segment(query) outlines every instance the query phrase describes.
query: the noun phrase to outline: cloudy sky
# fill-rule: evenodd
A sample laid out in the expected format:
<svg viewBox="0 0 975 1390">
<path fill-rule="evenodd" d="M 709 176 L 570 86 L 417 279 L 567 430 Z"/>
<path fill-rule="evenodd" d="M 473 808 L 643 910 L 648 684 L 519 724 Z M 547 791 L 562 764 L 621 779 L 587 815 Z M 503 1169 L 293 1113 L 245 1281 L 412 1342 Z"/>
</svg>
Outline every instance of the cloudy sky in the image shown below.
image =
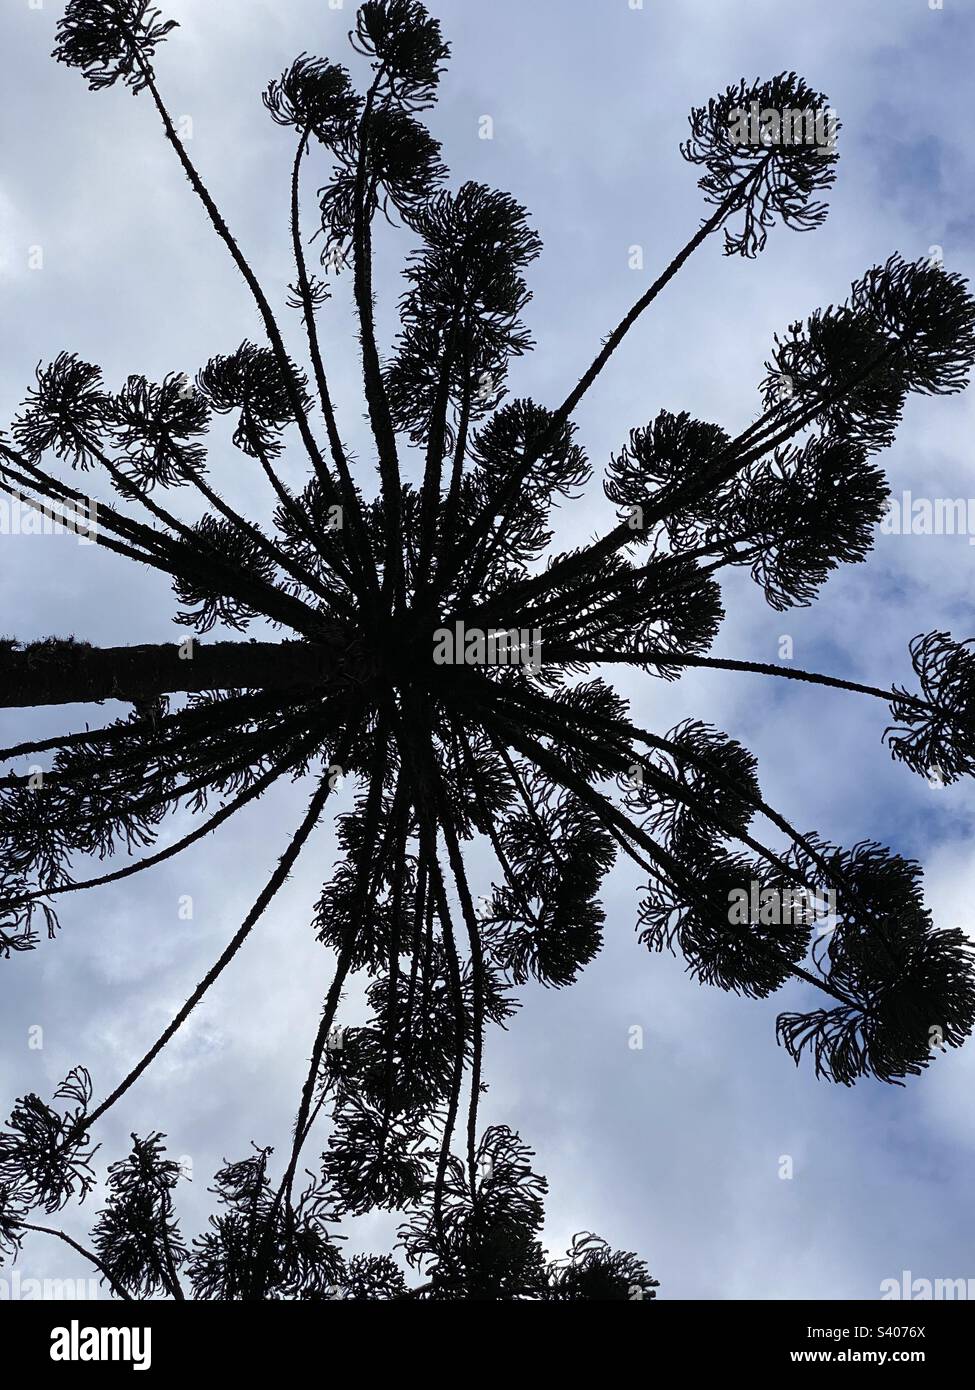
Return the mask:
<svg viewBox="0 0 975 1390">
<path fill-rule="evenodd" d="M 528 321 L 539 346 L 513 373 L 513 391 L 558 403 L 610 329 L 699 224 L 704 204 L 679 150 L 689 109 L 736 80 L 795 70 L 829 98 L 843 123 L 840 169 L 826 226 L 807 236 L 776 227 L 757 261 L 727 260 L 708 242 L 633 332 L 578 414 L 580 437 L 597 466 L 662 408 L 687 410 L 736 434 L 758 413 L 757 387 L 775 331 L 845 294 L 852 279 L 896 250 L 912 260 L 940 247 L 947 267 L 971 276 L 975 246 L 967 91 L 973 0 L 818 0 L 678 0 L 432 0 L 454 52 L 432 123 L 457 183 L 471 177 L 509 191 L 528 206 L 547 249 L 532 273 Z M 975 1152 L 975 1048 L 944 1057 L 904 1087 L 829 1087 L 775 1046 L 776 1013 L 810 1003 L 804 986 L 757 1004 L 696 985 L 675 959 L 647 954 L 634 937 L 638 881 L 624 864 L 607 881 L 605 949 L 571 991 L 530 990 L 508 1034 L 489 1038 L 486 1120 L 511 1124 L 533 1145 L 551 1185 L 546 1236 L 553 1251 L 586 1228 L 646 1257 L 666 1298 L 878 1298 L 882 1279 L 975 1277 L 970 1171 Z M 49 58 L 60 3 L 6 0 L 0 24 L 4 144 L 0 167 L 0 424 L 13 415 L 37 364 L 65 348 L 101 365 L 109 382 L 196 368 L 260 331 L 252 305 L 163 141 L 150 103 L 119 88 L 99 96 Z M 0 1105 L 31 1089 L 47 1097 L 71 1065 L 86 1064 L 102 1097 L 155 1039 L 238 926 L 306 808 L 306 789 L 281 785 L 212 840 L 148 875 L 64 902 L 61 938 L 0 966 Z M 286 1140 L 332 962 L 309 932 L 310 907 L 333 860 L 333 838 L 322 827 L 266 919 L 174 1044 L 99 1127 L 106 1159 L 122 1156 L 131 1130 L 161 1129 L 194 1172 L 181 1194 L 188 1234 L 206 1219 L 208 1182 L 222 1158 Z M 869 836 L 925 863 L 927 899 L 940 924 L 972 927 L 971 788 L 935 789 L 891 761 L 881 743 L 886 711 L 881 702 L 754 677 L 693 673 L 671 686 L 631 672 L 620 680 L 640 723 L 665 730 L 687 715 L 709 720 L 756 751 L 764 795 L 794 823 L 847 845 Z M 292 142 L 262 111 L 260 90 L 302 50 L 347 62 L 352 8 L 316 0 L 166 0 L 164 12 L 180 21 L 155 64 L 164 99 L 191 136 L 190 151 L 276 304 L 292 278 L 286 221 Z M 727 584 L 719 654 L 770 662 L 790 635 L 796 664 L 878 684 L 910 680 L 908 640 L 935 627 L 969 638 L 975 552 L 966 536 L 880 536 L 870 560 L 831 578 L 814 607 L 776 615 L 744 576 Z M 180 640 L 164 580 L 72 538 L 1 536 L 0 631 L 23 639 L 72 634 L 98 644 Z M 975 395 L 912 402 L 886 464 L 895 494 L 967 499 Z M 363 459 L 369 458 L 348 315 L 340 293 L 322 321 L 343 430 Z M 268 514 L 260 479 L 222 435 L 214 478 L 243 509 Z M 111 707 L 2 715 L 0 739 L 71 728 L 124 711 Z M 88 1275 L 60 1244 L 36 1236 L 21 1256 L 23 1277 Z M 385 340 L 393 333 L 401 238 L 383 236 L 378 284 Z M 580 541 L 611 514 L 596 485 L 590 498 L 563 513 L 561 535 Z M 386 1250 L 396 1221 L 384 1217 L 357 1222 L 353 1245 Z M 306 222 L 312 225 L 316 173 L 307 173 Z M 627 1046 L 634 1024 L 643 1027 L 643 1050 Z M 193 897 L 192 920 L 179 917 L 182 896 Z M 362 1016 L 353 990 L 344 1021 Z"/>
</svg>

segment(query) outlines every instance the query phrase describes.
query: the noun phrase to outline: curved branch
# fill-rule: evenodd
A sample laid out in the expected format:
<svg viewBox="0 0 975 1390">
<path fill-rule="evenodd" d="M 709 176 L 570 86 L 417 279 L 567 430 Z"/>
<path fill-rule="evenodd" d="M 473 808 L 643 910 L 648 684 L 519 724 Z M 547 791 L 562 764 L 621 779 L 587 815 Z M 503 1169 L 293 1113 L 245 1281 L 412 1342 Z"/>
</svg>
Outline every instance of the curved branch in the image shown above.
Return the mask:
<svg viewBox="0 0 975 1390">
<path fill-rule="evenodd" d="M 125 879 L 150 868 L 175 856 L 210 833 L 245 805 L 256 799 L 293 764 L 299 760 L 300 753 L 279 762 L 242 793 L 202 824 L 167 848 L 123 868 L 94 878 L 36 890 L 19 896 L 5 899 L 5 905 L 15 907 L 22 903 L 97 887 Z"/>
<path fill-rule="evenodd" d="M 85 1248 L 66 1233 L 57 1229 L 26 1222 L 18 1222 L 20 1229 L 47 1234 L 60 1239 L 87 1260 L 100 1271 L 111 1287 L 123 1301 L 132 1302 L 136 1301 L 115 1278 L 110 1271 L 97 1256 Z"/>
<path fill-rule="evenodd" d="M 823 674 L 769 664 L 698 656 L 685 653 L 668 653 L 661 649 L 642 648 L 631 651 L 603 651 L 559 645 L 546 649 L 547 657 L 557 663 L 562 662 L 593 664 L 649 664 L 682 666 L 770 675 L 869 695 L 888 702 L 895 697 L 894 689 L 888 690 Z M 926 708 L 935 709 L 930 703 L 911 696 L 896 696 Z"/>
<path fill-rule="evenodd" d="M 309 131 L 306 127 L 299 143 L 293 167 L 291 190 L 291 222 L 292 242 L 309 351 L 331 451 L 347 501 L 357 546 L 356 567 L 374 594 L 378 592 L 378 577 L 373 560 L 360 502 L 337 425 L 335 413 L 328 385 L 315 317 L 315 310 L 300 233 L 300 209 L 299 194 L 301 162 L 308 145 Z M 323 488 L 328 488 L 319 463 L 315 466 Z"/>
<path fill-rule="evenodd" d="M 263 289 L 179 138 L 156 85 L 153 72 L 134 43 L 132 51 L 163 125 L 167 141 L 173 149 L 196 195 L 202 204 L 212 225 L 227 249 L 252 294 L 263 322 L 267 336 L 282 373 L 291 409 L 308 456 L 317 474 L 326 480 L 328 500 L 337 500 L 336 489 L 310 429 L 302 397 L 282 335 Z M 342 577 L 351 588 L 349 572 L 342 565 Z"/>
<path fill-rule="evenodd" d="M 178 1031 L 194 1009 L 236 955 L 254 927 L 287 878 L 308 838 L 318 821 L 331 789 L 328 778 L 322 777 L 311 800 L 308 811 L 276 868 L 235 935 L 171 1022 L 149 1050 L 108 1097 L 87 1116 L 84 1121 L 71 1132 L 71 1140 L 87 1130 L 129 1090 Z"/>
</svg>

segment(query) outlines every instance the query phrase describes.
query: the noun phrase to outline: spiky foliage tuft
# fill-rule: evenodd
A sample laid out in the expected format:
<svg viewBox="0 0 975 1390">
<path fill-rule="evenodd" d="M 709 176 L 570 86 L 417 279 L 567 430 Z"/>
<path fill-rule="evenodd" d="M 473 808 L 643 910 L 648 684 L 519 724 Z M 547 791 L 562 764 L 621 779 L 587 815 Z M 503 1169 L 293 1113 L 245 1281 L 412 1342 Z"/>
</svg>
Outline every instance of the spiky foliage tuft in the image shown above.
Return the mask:
<svg viewBox="0 0 975 1390">
<path fill-rule="evenodd" d="M 725 253 L 753 257 L 765 247 L 769 229 L 777 219 L 793 229 L 805 231 L 822 224 L 827 214 L 826 205 L 815 198 L 834 184 L 838 157 L 835 147 L 839 123 L 825 96 L 813 90 L 793 71 L 764 82 L 741 81 L 690 114 L 691 138 L 681 147 L 685 159 L 706 169 L 699 182 L 708 202 L 722 207 L 729 200 L 734 211 L 744 213 L 740 230 L 724 229 Z"/>
<path fill-rule="evenodd" d="M 178 25 L 176 20 L 163 20 L 159 11 L 147 0 L 70 0 L 57 27 L 57 40 L 53 55 L 57 61 L 82 70 L 91 90 L 100 90 L 111 86 L 120 79 L 136 95 L 148 85 L 155 48 Z"/>
<path fill-rule="evenodd" d="M 921 699 L 895 686 L 890 710 L 897 725 L 887 730 L 885 736 L 893 757 L 939 785 L 951 783 L 975 772 L 975 638 L 959 643 L 944 631 L 915 636 L 910 645 L 912 663 L 922 691 Z"/>
</svg>

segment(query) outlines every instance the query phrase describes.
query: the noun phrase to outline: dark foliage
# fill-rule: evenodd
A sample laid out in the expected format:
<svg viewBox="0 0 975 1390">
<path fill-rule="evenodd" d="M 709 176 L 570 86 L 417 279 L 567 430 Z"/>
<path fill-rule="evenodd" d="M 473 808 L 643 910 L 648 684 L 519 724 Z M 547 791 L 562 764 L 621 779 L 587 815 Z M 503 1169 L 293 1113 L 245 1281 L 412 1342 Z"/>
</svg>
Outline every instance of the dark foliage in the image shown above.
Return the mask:
<svg viewBox="0 0 975 1390">
<path fill-rule="evenodd" d="M 30 390 L 22 412 L 13 423 L 12 432 L 15 441 L 31 460 L 36 460 L 49 450 L 75 467 L 88 468 L 99 448 L 108 410 L 108 402 L 103 391 L 100 369 L 82 361 L 74 354 L 62 352 L 48 367 L 38 366 L 36 373 L 37 386 Z"/>
<path fill-rule="evenodd" d="M 165 1292 L 172 1294 L 178 1286 L 178 1274 L 188 1255 L 174 1215 L 173 1193 L 180 1176 L 179 1164 L 165 1157 L 162 1134 L 152 1134 L 143 1140 L 133 1133 L 131 1154 L 108 1167 L 108 1202 L 98 1218 L 92 1232 L 93 1246 L 103 1266 L 110 1269 L 115 1279 L 133 1295 L 143 1299 Z"/>
<path fill-rule="evenodd" d="M 281 452 L 282 445 L 279 436 L 282 429 L 297 418 L 286 379 L 288 373 L 297 382 L 303 404 L 308 405 L 305 379 L 290 362 L 282 367 L 273 351 L 245 342 L 232 355 L 214 357 L 198 375 L 197 386 L 205 401 L 220 414 L 240 411 L 233 438 L 234 444 L 245 454 L 256 456 L 262 451 L 272 457 Z"/>
<path fill-rule="evenodd" d="M 353 138 L 361 106 L 361 99 L 352 87 L 349 74 L 344 67 L 302 54 L 279 79 L 270 83 L 263 96 L 265 106 L 278 124 L 313 133 L 323 144 L 332 149 L 343 148 Z"/>
<path fill-rule="evenodd" d="M 838 156 L 834 145 L 840 122 L 834 120 L 831 130 L 822 128 L 827 140 L 793 140 L 791 123 L 786 113 L 818 114 L 830 111 L 828 100 L 792 72 L 766 81 L 749 84 L 743 80 L 690 114 L 691 137 L 682 147 L 683 157 L 707 170 L 698 183 L 709 203 L 743 210 L 741 231 L 724 228 L 725 253 L 753 257 L 765 248 L 769 230 L 777 219 L 796 230 L 810 230 L 824 222 L 828 208 L 814 196 L 832 187 Z M 735 139 L 741 112 L 751 114 L 753 107 L 758 114 L 772 112 L 780 119 L 779 131 L 770 122 L 757 141 Z M 809 137 L 804 120 L 803 135 Z"/>
<path fill-rule="evenodd" d="M 68 66 L 80 68 L 92 90 L 105 89 L 120 79 L 136 94 L 147 86 L 156 47 L 178 23 L 173 20 L 162 20 L 160 12 L 146 0 L 70 0 L 58 27 L 54 58 Z"/>
<path fill-rule="evenodd" d="M 924 698 L 920 699 L 897 687 L 891 702 L 892 715 L 898 726 L 887 731 L 886 737 L 893 756 L 920 774 L 948 784 L 975 772 L 975 655 L 972 638 L 963 643 L 954 642 L 946 632 L 915 636 L 910 645 L 912 662 Z"/>
<path fill-rule="evenodd" d="M 34 1093 L 18 1099 L 0 1137 L 0 1191 L 6 1194 L 5 1206 L 41 1207 L 48 1213 L 59 1211 L 73 1197 L 85 1198 L 95 1184 L 95 1176 L 92 1161 L 95 1151 L 83 1126 L 92 1096 L 91 1078 L 82 1067 L 72 1070 L 55 1092 L 54 1099 L 69 1102 L 63 1111 L 55 1110 Z"/>
<path fill-rule="evenodd" d="M 187 378 L 171 373 L 158 385 L 140 376 L 131 376 L 105 409 L 115 442 L 125 455 L 125 472 L 135 485 L 148 491 L 157 485 L 167 488 L 184 485 L 191 474 L 205 465 L 206 447 L 199 440 L 207 434 L 209 415 L 205 398 L 190 389 Z"/>
</svg>

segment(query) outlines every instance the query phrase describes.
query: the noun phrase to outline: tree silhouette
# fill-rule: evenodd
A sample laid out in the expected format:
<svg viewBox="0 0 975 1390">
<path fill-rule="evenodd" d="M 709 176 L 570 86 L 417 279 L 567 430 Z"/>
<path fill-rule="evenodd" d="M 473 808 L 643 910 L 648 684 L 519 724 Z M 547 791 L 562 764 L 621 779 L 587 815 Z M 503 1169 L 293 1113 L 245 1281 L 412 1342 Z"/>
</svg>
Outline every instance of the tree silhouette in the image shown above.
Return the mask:
<svg viewBox="0 0 975 1390">
<path fill-rule="evenodd" d="M 4 763 L 50 753 L 49 769 L 0 778 L 0 955 L 9 959 L 59 932 L 53 900 L 148 870 L 213 832 L 280 778 L 311 784 L 309 807 L 249 914 L 167 1029 L 98 1105 L 86 1070 L 76 1067 L 49 1103 L 32 1094 L 17 1101 L 0 1141 L 0 1252 L 15 1255 L 26 1232 L 47 1231 L 87 1256 L 118 1298 L 574 1299 L 652 1298 L 656 1284 L 642 1260 L 583 1233 L 562 1260 L 549 1260 L 540 1242 L 545 1186 L 522 1139 L 503 1126 L 478 1129 L 485 1031 L 513 1014 L 517 985 L 569 986 L 601 947 L 600 885 L 621 851 L 647 873 L 639 939 L 681 954 L 700 982 L 759 999 L 798 978 L 826 1002 L 778 1020 L 778 1038 L 798 1064 L 808 1050 L 818 1075 L 848 1085 L 866 1076 L 897 1084 L 967 1037 L 975 1021 L 973 953 L 961 931 L 936 928 L 923 902 L 919 866 L 872 842 L 845 849 L 797 829 L 762 798 L 754 756 L 737 741 L 690 717 L 666 733 L 634 725 L 625 702 L 591 667 L 630 664 L 668 681 L 690 666 L 800 680 L 889 702 L 889 752 L 916 772 L 952 781 L 975 770 L 975 653 L 943 632 L 916 638 L 910 651 L 921 691 L 867 686 L 822 674 L 707 655 L 723 617 L 718 572 L 745 565 L 776 610 L 809 603 L 835 566 L 864 559 L 888 494 L 875 454 L 891 442 L 908 393 L 948 394 L 964 387 L 975 353 L 975 306 L 958 276 L 895 256 L 855 282 L 846 301 L 789 326 L 770 351 L 759 416 L 739 435 L 667 410 L 631 434 L 607 467 L 604 488 L 620 519 L 608 533 L 568 553 L 552 554 L 551 508 L 579 496 L 591 473 L 571 416 L 629 330 L 699 247 L 720 231 L 726 255 L 757 256 L 776 221 L 803 232 L 821 224 L 837 158 L 833 145 L 733 138 L 736 110 L 824 110 L 827 101 L 793 73 L 732 88 L 692 114 L 684 158 L 697 166 L 710 215 L 614 330 L 558 407 L 508 397 L 508 368 L 533 345 L 521 317 L 530 297 L 523 275 L 542 247 L 515 199 L 471 181 L 449 192 L 438 144 L 418 117 L 433 103 L 448 51 L 438 24 L 416 0 L 367 0 L 349 38 L 371 76 L 363 95 L 342 66 L 303 54 L 263 94 L 269 116 L 292 134 L 291 249 L 307 373 L 290 353 L 277 315 L 179 137 L 155 82 L 155 51 L 175 26 L 144 0 L 69 0 L 53 55 L 99 90 L 120 82 L 155 105 L 168 143 L 254 300 L 263 333 L 186 377 L 106 385 L 98 368 L 65 350 L 44 367 L 0 446 L 0 489 L 54 519 L 77 518 L 88 498 L 43 460 L 107 476 L 117 500 L 99 505 L 94 542 L 172 578 L 186 643 L 99 649 L 73 639 L 2 643 L 0 704 L 9 707 L 119 700 L 133 711 L 108 725 L 2 749 Z M 179 1169 L 153 1132 L 107 1170 L 107 1199 L 85 1248 L 32 1215 L 54 1214 L 95 1185 L 93 1127 L 151 1065 L 243 944 L 283 884 L 342 776 L 355 779 L 355 805 L 336 822 L 341 856 L 314 909 L 313 929 L 337 962 L 315 1029 L 286 1161 L 262 1147 L 217 1173 L 209 1229 L 187 1243 L 175 1207 Z M 319 322 L 334 287 L 352 278 L 364 391 L 380 483 L 372 498 L 357 478 L 333 407 Z M 213 482 L 207 440 L 215 414 L 232 416 L 234 446 L 262 472 L 277 501 L 270 533 L 234 510 Z M 373 226 L 379 213 L 411 234 L 397 342 L 383 355 L 374 321 Z M 334 1228 L 346 1217 L 378 1208 L 404 1213 L 399 1243 L 421 1282 L 410 1286 L 390 1255 L 343 1257 Z M 298 208 L 302 164 L 314 154 L 328 161 L 320 196 L 321 275 L 309 270 Z M 368 977 L 369 1024 L 340 1029 L 342 992 L 356 973 Z M 493 853 L 492 896 L 476 904 L 464 855 L 474 841 Z M 89 880 L 70 876 L 74 857 L 125 851 L 140 857 Z M 196 829 L 151 854 L 167 816 L 181 806 L 200 814 Z M 203 512 L 189 525 L 159 500 L 169 489 L 197 490 Z M 301 1169 L 302 1152 L 323 1111 L 332 1129 L 316 1172 Z M 255 619 L 285 640 L 196 640 L 215 629 L 243 633 Z M 833 926 L 814 937 L 813 895 L 830 894 Z M 758 817 L 786 844 L 776 850 L 751 827 Z M 282 480 L 287 467 L 306 471 L 300 492 Z M 765 911 L 800 895 L 794 915 Z"/>
</svg>

